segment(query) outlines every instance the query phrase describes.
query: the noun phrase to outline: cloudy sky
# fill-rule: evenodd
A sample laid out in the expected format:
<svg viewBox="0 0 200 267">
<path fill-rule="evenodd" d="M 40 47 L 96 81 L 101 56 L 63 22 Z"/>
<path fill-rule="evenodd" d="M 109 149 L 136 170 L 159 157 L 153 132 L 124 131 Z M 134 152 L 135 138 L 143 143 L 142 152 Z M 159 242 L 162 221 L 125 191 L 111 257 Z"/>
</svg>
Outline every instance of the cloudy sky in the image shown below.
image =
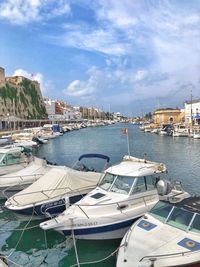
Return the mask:
<svg viewBox="0 0 200 267">
<path fill-rule="evenodd" d="M 94 106 L 105 110 L 118 111 L 129 116 L 141 115 L 142 112 L 148 112 L 163 107 L 182 107 L 185 100 L 189 100 L 192 91 L 193 98 L 200 98 L 200 0 L 51 0 L 0 0 L 0 65 L 6 69 L 6 76 L 17 75 L 23 75 L 32 79 L 36 79 L 40 82 L 43 95 L 56 99 L 62 99 L 73 105 Z"/>
</svg>

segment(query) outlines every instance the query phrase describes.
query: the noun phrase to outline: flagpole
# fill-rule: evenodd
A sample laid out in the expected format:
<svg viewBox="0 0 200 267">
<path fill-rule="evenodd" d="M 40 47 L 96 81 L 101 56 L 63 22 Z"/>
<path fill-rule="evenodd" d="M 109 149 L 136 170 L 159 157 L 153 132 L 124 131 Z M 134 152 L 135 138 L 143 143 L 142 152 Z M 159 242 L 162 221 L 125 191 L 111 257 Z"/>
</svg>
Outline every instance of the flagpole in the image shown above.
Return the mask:
<svg viewBox="0 0 200 267">
<path fill-rule="evenodd" d="M 130 157 L 130 150 L 129 141 L 128 128 L 123 128 L 122 130 L 123 134 L 125 134 L 127 139 L 127 143 L 128 153 L 129 159 Z"/>
<path fill-rule="evenodd" d="M 129 137 L 128 128 L 127 131 L 127 142 L 128 154 L 130 158 L 130 150 L 129 141 Z"/>
</svg>

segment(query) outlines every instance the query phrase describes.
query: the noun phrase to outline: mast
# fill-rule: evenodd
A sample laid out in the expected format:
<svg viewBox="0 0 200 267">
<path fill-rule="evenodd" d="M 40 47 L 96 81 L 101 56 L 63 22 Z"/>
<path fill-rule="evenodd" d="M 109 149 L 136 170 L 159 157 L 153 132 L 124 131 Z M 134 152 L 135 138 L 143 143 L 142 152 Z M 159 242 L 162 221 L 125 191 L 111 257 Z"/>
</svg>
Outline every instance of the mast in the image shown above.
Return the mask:
<svg viewBox="0 0 200 267">
<path fill-rule="evenodd" d="M 192 113 L 193 115 L 192 108 L 192 96 L 193 98 L 192 93 L 192 88 L 191 90 L 191 108 L 190 112 L 191 120 L 191 133 L 193 133 L 193 118 Z"/>
</svg>

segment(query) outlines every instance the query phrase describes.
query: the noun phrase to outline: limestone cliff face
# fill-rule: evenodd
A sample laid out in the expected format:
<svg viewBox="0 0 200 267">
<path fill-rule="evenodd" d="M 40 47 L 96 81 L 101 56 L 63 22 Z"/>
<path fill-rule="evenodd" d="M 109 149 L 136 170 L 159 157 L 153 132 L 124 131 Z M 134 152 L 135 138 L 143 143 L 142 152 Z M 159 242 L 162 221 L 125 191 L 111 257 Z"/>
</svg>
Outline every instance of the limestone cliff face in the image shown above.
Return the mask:
<svg viewBox="0 0 200 267">
<path fill-rule="evenodd" d="M 4 117 L 8 114 L 23 119 L 47 119 L 48 115 L 46 109 L 41 93 L 39 83 L 30 80 L 24 77 L 18 76 L 13 77 L 6 77 L 4 83 L 0 83 L 0 117 Z"/>
</svg>

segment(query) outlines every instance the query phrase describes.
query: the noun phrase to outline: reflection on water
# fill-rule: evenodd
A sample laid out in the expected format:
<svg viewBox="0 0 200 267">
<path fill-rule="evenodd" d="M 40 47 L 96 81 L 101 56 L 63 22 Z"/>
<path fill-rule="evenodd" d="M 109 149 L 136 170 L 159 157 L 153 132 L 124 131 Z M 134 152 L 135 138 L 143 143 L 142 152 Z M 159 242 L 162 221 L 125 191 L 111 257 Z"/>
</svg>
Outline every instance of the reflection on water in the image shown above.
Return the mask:
<svg viewBox="0 0 200 267">
<path fill-rule="evenodd" d="M 200 172 L 200 159 L 199 154 L 200 140 L 189 138 L 176 138 L 141 132 L 136 126 L 124 124 L 116 124 L 109 126 L 83 129 L 67 133 L 63 136 L 52 140 L 35 151 L 35 154 L 40 157 L 45 157 L 50 161 L 62 165 L 72 166 L 76 162 L 80 155 L 87 153 L 99 153 L 107 155 L 111 158 L 111 164 L 118 162 L 122 159 L 123 155 L 127 154 L 127 138 L 122 132 L 122 128 L 129 127 L 129 140 L 131 155 L 143 158 L 145 152 L 149 160 L 161 162 L 165 163 L 168 168 L 169 174 L 169 178 L 180 180 L 186 190 L 193 194 L 200 194 L 199 174 Z M 37 226 L 41 221 L 37 220 L 28 222 L 27 218 L 23 218 L 3 209 L 0 209 L 0 245 L 2 253 L 7 255 L 11 255 L 11 259 L 24 266 L 54 266 L 67 267 L 76 263 L 72 239 L 65 240 L 64 236 L 54 231 L 49 231 L 45 234 L 43 230 L 39 229 Z M 82 241 L 78 240 L 77 245 L 80 262 L 98 260 L 108 255 L 118 247 L 120 240 L 102 241 Z M 93 265 L 83 265 L 85 266 L 110 267 L 115 266 L 115 257 L 111 257 L 108 261 Z M 20 231 L 18 229 L 24 229 L 25 225 L 28 230 Z"/>
</svg>

